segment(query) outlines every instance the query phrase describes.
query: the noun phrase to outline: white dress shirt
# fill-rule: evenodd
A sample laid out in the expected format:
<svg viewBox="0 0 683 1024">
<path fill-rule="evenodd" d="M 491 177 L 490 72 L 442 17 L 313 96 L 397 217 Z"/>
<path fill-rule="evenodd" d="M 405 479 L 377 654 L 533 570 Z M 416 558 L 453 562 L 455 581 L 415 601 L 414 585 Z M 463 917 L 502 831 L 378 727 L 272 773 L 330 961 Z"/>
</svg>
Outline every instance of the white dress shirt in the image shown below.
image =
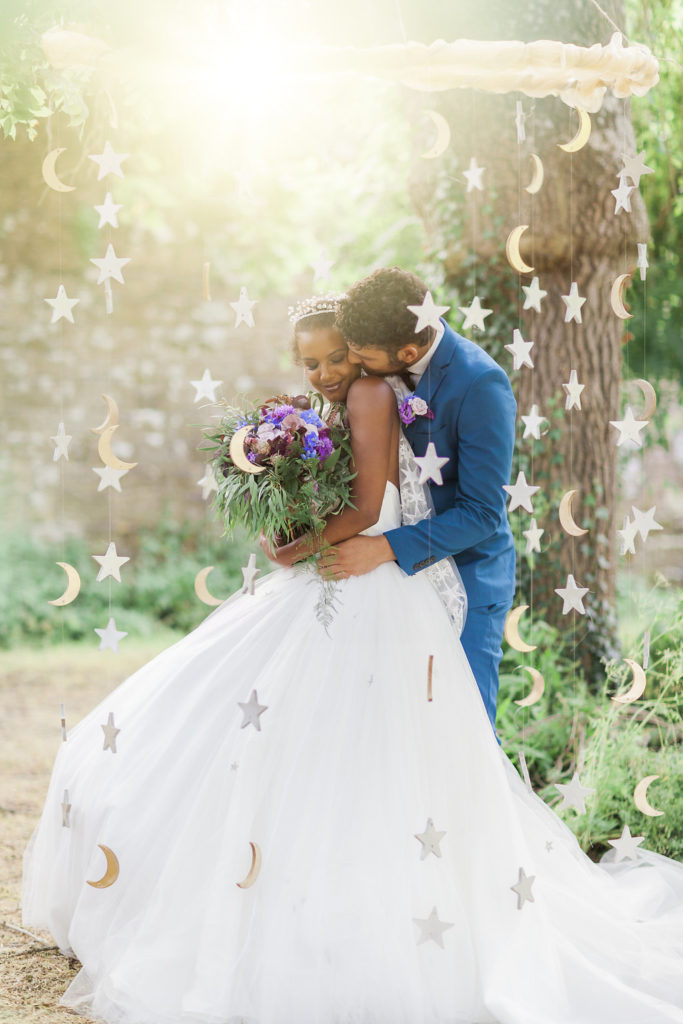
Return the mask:
<svg viewBox="0 0 683 1024">
<path fill-rule="evenodd" d="M 432 344 L 425 354 L 413 364 L 412 364 L 405 369 L 411 375 L 413 382 L 413 386 L 416 387 L 435 353 L 443 335 L 443 330 L 439 336 Z"/>
</svg>

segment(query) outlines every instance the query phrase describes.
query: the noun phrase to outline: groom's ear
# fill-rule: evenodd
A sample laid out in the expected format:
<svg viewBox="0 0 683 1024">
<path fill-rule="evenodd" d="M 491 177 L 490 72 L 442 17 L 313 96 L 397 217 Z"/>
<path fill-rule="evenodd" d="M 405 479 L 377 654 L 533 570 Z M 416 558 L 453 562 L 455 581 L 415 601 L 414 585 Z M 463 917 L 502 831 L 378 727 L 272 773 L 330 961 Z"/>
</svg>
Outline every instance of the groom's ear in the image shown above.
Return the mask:
<svg viewBox="0 0 683 1024">
<path fill-rule="evenodd" d="M 411 365 L 417 361 L 423 353 L 420 347 L 411 343 L 400 348 L 396 353 L 396 358 L 407 366 Z"/>
</svg>

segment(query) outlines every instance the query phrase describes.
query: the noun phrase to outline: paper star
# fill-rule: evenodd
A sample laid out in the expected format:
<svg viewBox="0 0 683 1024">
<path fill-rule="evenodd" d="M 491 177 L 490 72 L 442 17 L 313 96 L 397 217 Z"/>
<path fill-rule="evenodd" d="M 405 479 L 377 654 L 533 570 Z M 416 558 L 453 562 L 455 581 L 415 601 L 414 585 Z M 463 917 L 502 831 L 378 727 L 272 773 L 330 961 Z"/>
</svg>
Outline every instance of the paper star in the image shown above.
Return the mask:
<svg viewBox="0 0 683 1024">
<path fill-rule="evenodd" d="M 116 257 L 115 251 L 111 242 L 108 246 L 104 257 L 100 258 L 91 258 L 90 261 L 99 269 L 98 285 L 112 278 L 118 282 L 124 284 L 124 280 L 121 270 L 124 265 L 130 262 L 130 258 L 120 258 Z"/>
<path fill-rule="evenodd" d="M 124 175 L 121 169 L 121 163 L 128 158 L 129 154 L 117 154 L 113 149 L 109 141 L 107 140 L 104 147 L 103 153 L 98 155 L 89 155 L 89 159 L 98 164 L 98 181 L 102 179 L 111 173 L 123 178 Z"/>
<path fill-rule="evenodd" d="M 222 380 L 212 380 L 209 369 L 205 369 L 201 379 L 189 381 L 196 390 L 196 394 L 194 400 L 195 404 L 203 398 L 207 398 L 210 402 L 215 403 L 216 399 L 215 390 L 222 384 Z"/>
<path fill-rule="evenodd" d="M 474 188 L 483 191 L 482 174 L 486 167 L 479 167 L 475 156 L 470 159 L 469 169 L 463 173 L 468 182 L 467 193 L 471 192 Z"/>
<path fill-rule="evenodd" d="M 565 409 L 568 411 L 575 407 L 581 411 L 581 395 L 586 386 L 579 383 L 576 370 L 571 370 L 569 382 L 561 384 L 566 394 Z"/>
<path fill-rule="evenodd" d="M 450 923 L 440 921 L 435 905 L 427 919 L 419 919 L 413 918 L 414 922 L 421 928 L 421 934 L 416 944 L 420 944 L 431 939 L 443 949 L 444 948 L 443 937 L 443 933 L 454 925 Z"/>
<path fill-rule="evenodd" d="M 46 298 L 43 300 L 52 307 L 52 314 L 50 323 L 56 323 L 62 318 L 66 318 L 69 322 L 74 323 L 74 318 L 72 312 L 73 307 L 81 301 L 78 299 L 69 299 L 64 287 L 61 283 L 58 287 L 57 296 L 53 299 Z"/>
<path fill-rule="evenodd" d="M 663 530 L 663 526 L 654 520 L 654 515 L 656 511 L 656 506 L 652 506 L 646 513 L 632 506 L 632 511 L 634 518 L 633 523 L 635 528 L 640 535 L 643 541 L 646 542 L 650 531 L 654 531 Z"/>
<path fill-rule="evenodd" d="M 117 630 L 114 618 L 110 617 L 107 625 L 105 629 L 95 628 L 94 630 L 100 638 L 100 642 L 98 650 L 110 649 L 118 654 L 118 642 L 129 634 L 126 632 Z"/>
<path fill-rule="evenodd" d="M 98 225 L 98 229 L 108 224 L 115 228 L 119 227 L 117 215 L 118 211 L 122 208 L 123 204 L 114 204 L 111 193 L 107 192 L 103 204 L 94 206 L 100 217 Z"/>
<path fill-rule="evenodd" d="M 230 766 L 230 770 L 234 771 L 238 770 L 239 764 L 236 762 L 232 762 Z"/>
<path fill-rule="evenodd" d="M 530 351 L 534 344 L 534 341 L 526 342 L 518 328 L 513 330 L 513 343 L 504 346 L 513 356 L 513 370 L 519 370 L 524 364 L 532 369 L 534 365 L 530 355 Z"/>
<path fill-rule="evenodd" d="M 639 268 L 641 281 L 645 281 L 647 269 L 649 266 L 647 255 L 647 243 L 637 243 L 638 255 L 636 266 Z"/>
<path fill-rule="evenodd" d="M 255 322 L 252 310 L 258 300 L 250 300 L 248 296 L 247 287 L 241 286 L 239 300 L 236 302 L 229 302 L 235 312 L 236 316 L 234 327 L 238 327 L 241 323 L 245 323 L 250 327 L 255 327 Z"/>
<path fill-rule="evenodd" d="M 569 294 L 561 296 L 566 306 L 564 322 L 569 323 L 572 319 L 581 325 L 582 321 L 581 308 L 586 301 L 586 298 L 579 295 L 577 282 L 572 282 L 570 288 Z"/>
<path fill-rule="evenodd" d="M 624 555 L 628 553 L 635 554 L 635 539 L 639 532 L 635 523 L 631 521 L 629 517 L 625 516 L 622 530 L 617 530 L 617 534 L 620 539 L 620 554 Z"/>
<path fill-rule="evenodd" d="M 613 846 L 616 851 L 616 856 L 613 862 L 618 863 L 624 859 L 639 860 L 639 855 L 638 847 L 644 840 L 645 836 L 632 836 L 628 825 L 624 825 L 620 838 L 616 840 L 608 840 L 609 845 Z"/>
<path fill-rule="evenodd" d="M 562 801 L 558 806 L 559 810 L 569 807 L 573 807 L 581 814 L 585 813 L 585 797 L 589 794 L 594 793 L 596 789 L 583 787 L 580 782 L 578 772 L 575 771 L 569 784 L 555 784 L 555 788 L 559 791 L 562 797 Z"/>
<path fill-rule="evenodd" d="M 450 308 L 449 306 L 441 307 L 435 305 L 430 291 L 427 292 L 421 305 L 408 305 L 407 309 L 417 317 L 417 322 L 415 328 L 415 333 L 419 333 L 423 329 L 428 326 L 432 327 L 437 330 L 443 329 L 440 318 Z"/>
<path fill-rule="evenodd" d="M 532 486 L 527 483 L 525 473 L 521 470 L 514 485 L 503 485 L 503 489 L 510 495 L 511 500 L 508 511 L 512 512 L 519 507 L 521 507 L 532 515 L 534 511 L 532 501 L 533 494 L 540 490 L 540 486 Z"/>
<path fill-rule="evenodd" d="M 548 295 L 547 291 L 541 289 L 539 285 L 539 277 L 533 277 L 530 285 L 521 285 L 525 295 L 523 310 L 534 309 L 540 313 L 541 309 L 540 302 Z"/>
<path fill-rule="evenodd" d="M 205 501 L 211 492 L 218 490 L 218 485 L 212 467 L 207 464 L 203 477 L 197 481 L 198 485 L 202 486 L 202 497 Z"/>
<path fill-rule="evenodd" d="M 553 849 L 553 842 L 551 841 L 546 841 L 545 845 L 546 849 L 547 852 L 551 852 Z"/>
<path fill-rule="evenodd" d="M 314 282 L 321 280 L 328 280 L 330 275 L 330 271 L 335 262 L 329 260 L 324 252 L 321 252 L 315 262 L 311 264 L 314 272 Z"/>
<path fill-rule="evenodd" d="M 255 727 L 257 731 L 261 731 L 260 717 L 269 707 L 258 703 L 257 692 L 254 688 L 248 702 L 238 702 L 239 707 L 242 709 L 244 718 L 240 728 L 244 728 L 251 724 Z"/>
<path fill-rule="evenodd" d="M 532 893 L 531 888 L 536 876 L 527 876 L 523 868 L 519 867 L 519 880 L 509 888 L 516 893 L 518 898 L 517 905 L 517 909 L 520 910 L 523 908 L 525 902 L 535 902 L 534 897 Z"/>
<path fill-rule="evenodd" d="M 53 456 L 53 461 L 56 462 L 62 457 L 69 462 L 68 448 L 72 439 L 72 435 L 66 435 L 65 430 L 64 423 L 60 421 L 56 435 L 50 437 L 50 440 L 54 442 L 55 446 Z"/>
<path fill-rule="evenodd" d="M 92 467 L 93 471 L 101 477 L 96 491 L 100 492 L 111 486 L 121 494 L 122 490 L 120 484 L 120 480 L 130 470 L 126 469 L 115 469 L 109 466 Z"/>
<path fill-rule="evenodd" d="M 617 189 L 610 190 L 616 201 L 614 213 L 616 216 L 622 209 L 626 212 L 631 213 L 632 211 L 630 197 L 631 193 L 634 189 L 634 185 L 627 185 L 624 178 L 620 178 L 620 183 Z"/>
<path fill-rule="evenodd" d="M 524 113 L 522 101 L 516 100 L 516 106 L 515 123 L 516 127 L 518 144 L 524 142 L 526 139 L 525 122 L 527 115 Z"/>
<path fill-rule="evenodd" d="M 62 827 L 70 828 L 70 813 L 72 805 L 69 801 L 69 793 L 67 789 L 64 789 L 63 800 L 61 804 L 62 814 Z"/>
<path fill-rule="evenodd" d="M 532 517 L 530 529 L 523 531 L 523 536 L 526 537 L 526 555 L 534 552 L 541 553 L 540 540 L 545 531 L 537 527 L 536 519 Z"/>
<path fill-rule="evenodd" d="M 424 833 L 414 835 L 422 845 L 421 854 L 422 861 L 431 853 L 438 857 L 442 857 L 439 845 L 446 832 L 444 831 L 436 831 L 432 819 L 428 817 Z"/>
<path fill-rule="evenodd" d="M 631 406 L 627 406 L 625 412 L 623 420 L 619 421 L 610 421 L 610 425 L 614 426 L 619 432 L 619 437 L 616 442 L 618 447 L 628 440 L 633 442 L 636 447 L 641 447 L 643 443 L 639 433 L 649 424 L 648 420 L 636 420 Z"/>
<path fill-rule="evenodd" d="M 109 712 L 108 715 L 107 724 L 102 724 L 101 727 L 103 729 L 105 736 L 103 751 L 110 749 L 113 753 L 117 753 L 116 744 L 116 737 L 121 730 L 114 725 L 114 712 Z"/>
<path fill-rule="evenodd" d="M 255 580 L 260 574 L 260 570 L 255 567 L 256 554 L 250 553 L 248 561 L 248 565 L 241 569 L 243 577 L 242 593 L 248 593 L 252 595 L 255 593 Z"/>
<path fill-rule="evenodd" d="M 644 160 L 644 150 L 634 156 L 628 157 L 622 153 L 623 168 L 619 172 L 619 177 L 629 177 L 636 188 L 639 187 L 641 176 L 654 173 L 653 169 L 645 165 Z"/>
<path fill-rule="evenodd" d="M 99 563 L 100 567 L 95 582 L 99 582 L 108 577 L 113 577 L 117 582 L 121 582 L 120 569 L 123 564 L 131 559 L 127 556 L 117 556 L 115 542 L 110 542 L 105 554 L 101 556 L 96 555 L 92 555 L 95 561 Z"/>
<path fill-rule="evenodd" d="M 484 319 L 494 311 L 481 307 L 479 296 L 475 296 L 469 307 L 458 307 L 460 312 L 465 316 L 465 320 L 462 326 L 462 330 L 466 330 L 472 326 L 476 326 L 481 331 L 485 331 Z"/>
<path fill-rule="evenodd" d="M 539 415 L 538 405 L 533 404 L 530 412 L 527 416 L 522 415 L 521 418 L 525 425 L 523 439 L 530 437 L 540 440 L 540 424 L 547 421 L 547 418 Z"/>
<path fill-rule="evenodd" d="M 589 588 L 578 587 L 573 575 L 569 573 L 565 588 L 556 588 L 554 592 L 563 599 L 563 614 L 567 614 L 574 609 L 581 614 L 585 614 L 585 609 L 583 603 L 583 597 L 589 592 Z"/>
<path fill-rule="evenodd" d="M 419 465 L 420 471 L 419 484 L 423 484 L 430 480 L 439 485 L 443 485 L 443 480 L 441 469 L 449 461 L 449 457 L 439 457 L 433 442 L 429 442 L 424 456 L 420 457 L 415 456 L 415 462 Z"/>
</svg>

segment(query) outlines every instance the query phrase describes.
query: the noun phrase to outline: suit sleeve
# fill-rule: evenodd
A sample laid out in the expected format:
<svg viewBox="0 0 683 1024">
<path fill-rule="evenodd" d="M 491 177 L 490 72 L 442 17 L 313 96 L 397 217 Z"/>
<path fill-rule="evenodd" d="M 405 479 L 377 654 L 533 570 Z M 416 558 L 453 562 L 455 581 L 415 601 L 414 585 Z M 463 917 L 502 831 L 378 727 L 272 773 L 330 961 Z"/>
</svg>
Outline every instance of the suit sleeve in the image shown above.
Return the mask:
<svg viewBox="0 0 683 1024">
<path fill-rule="evenodd" d="M 506 493 L 502 488 L 510 479 L 515 433 L 516 404 L 509 380 L 501 368 L 486 371 L 475 380 L 463 400 L 457 422 L 457 485 L 452 506 L 422 522 L 388 531 L 385 535 L 402 569 L 410 575 L 446 556 L 453 555 L 477 545 L 495 533 L 506 516 Z"/>
</svg>

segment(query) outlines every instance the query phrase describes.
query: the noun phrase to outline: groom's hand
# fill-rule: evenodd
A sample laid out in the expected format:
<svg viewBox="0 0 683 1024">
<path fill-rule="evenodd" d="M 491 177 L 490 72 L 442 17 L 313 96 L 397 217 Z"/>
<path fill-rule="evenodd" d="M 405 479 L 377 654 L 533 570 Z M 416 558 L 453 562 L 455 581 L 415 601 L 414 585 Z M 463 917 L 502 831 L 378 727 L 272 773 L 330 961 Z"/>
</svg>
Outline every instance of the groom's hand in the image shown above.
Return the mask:
<svg viewBox="0 0 683 1024">
<path fill-rule="evenodd" d="M 323 577 L 330 579 L 340 579 L 363 575 L 375 569 L 382 563 L 395 560 L 395 555 L 389 543 L 384 535 L 372 537 L 358 535 L 348 540 L 338 543 L 319 557 L 318 570 Z"/>
</svg>

